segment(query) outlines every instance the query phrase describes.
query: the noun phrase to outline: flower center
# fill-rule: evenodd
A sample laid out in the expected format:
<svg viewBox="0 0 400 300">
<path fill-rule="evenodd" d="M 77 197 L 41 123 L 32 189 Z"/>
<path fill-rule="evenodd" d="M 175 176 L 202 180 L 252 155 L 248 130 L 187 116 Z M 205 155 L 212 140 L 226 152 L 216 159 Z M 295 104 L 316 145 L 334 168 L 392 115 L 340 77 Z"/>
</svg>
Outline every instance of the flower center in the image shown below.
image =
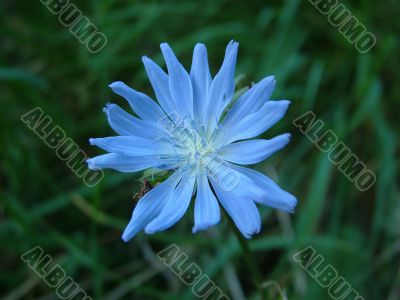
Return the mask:
<svg viewBox="0 0 400 300">
<path fill-rule="evenodd" d="M 196 133 L 190 137 L 195 137 L 189 140 L 184 145 L 187 154 L 188 160 L 188 166 L 200 168 L 205 168 L 209 162 L 213 160 L 216 155 L 216 152 L 206 139 L 202 136 L 200 136 L 198 132 L 194 132 Z"/>
<path fill-rule="evenodd" d="M 173 144 L 179 157 L 179 164 L 184 167 L 191 168 L 195 168 L 204 170 L 207 166 L 217 155 L 215 150 L 206 134 L 203 126 L 196 124 L 193 120 L 185 120 L 179 123 L 174 123 L 173 126 L 168 128 L 167 131 L 168 140 Z"/>
</svg>

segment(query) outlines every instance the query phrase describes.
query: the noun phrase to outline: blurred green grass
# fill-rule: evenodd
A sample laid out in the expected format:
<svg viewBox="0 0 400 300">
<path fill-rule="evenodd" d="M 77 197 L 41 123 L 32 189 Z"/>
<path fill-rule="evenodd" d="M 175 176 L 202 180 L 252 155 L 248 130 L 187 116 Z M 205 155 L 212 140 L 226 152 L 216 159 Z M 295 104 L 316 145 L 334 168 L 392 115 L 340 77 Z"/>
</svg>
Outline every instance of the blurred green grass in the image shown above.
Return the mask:
<svg viewBox="0 0 400 300">
<path fill-rule="evenodd" d="M 399 189 L 399 151 L 398 147 L 400 102 L 399 24 L 397 20 L 400 7 L 399 1 L 341 1 L 377 36 L 377 44 L 369 54 L 361 54 L 307 1 L 231 1 L 225 0 L 191 1 L 73 1 L 108 38 L 108 45 L 97 54 L 90 54 L 39 1 L 5 1 L 0 3 L 0 83 L 2 108 L 0 112 L 0 238 L 0 295 L 15 299 L 56 299 L 54 292 L 38 279 L 20 259 L 20 255 L 38 244 L 60 262 L 67 272 L 95 299 L 193 299 L 192 292 L 168 271 L 159 272 L 154 266 L 154 253 L 173 243 L 180 245 L 224 291 L 231 295 L 229 266 L 233 266 L 247 299 L 257 299 L 258 293 L 253 288 L 234 236 L 230 234 L 225 220 L 208 232 L 192 235 L 193 211 L 169 231 L 151 236 L 141 234 L 127 245 L 120 240 L 121 233 L 130 216 L 133 205 L 132 195 L 140 189 L 139 174 L 121 174 L 109 170 L 97 188 L 87 188 L 20 120 L 20 116 L 38 105 L 91 157 L 100 152 L 88 145 L 87 138 L 112 135 L 101 108 L 109 101 L 124 105 L 122 100 L 110 92 L 108 84 L 119 79 L 151 95 L 153 95 L 140 60 L 144 54 L 163 64 L 158 44 L 168 41 L 185 66 L 189 68 L 194 44 L 200 41 L 207 44 L 213 75 L 218 70 L 227 42 L 233 38 L 240 42 L 237 74 L 244 74 L 247 82 L 256 81 L 271 73 L 277 76 L 277 85 L 273 99 L 292 99 L 292 105 L 285 119 L 267 133 L 267 138 L 282 132 L 291 132 L 294 138 L 288 147 L 256 168 L 270 175 L 300 199 L 296 213 L 290 217 L 262 207 L 263 231 L 250 242 L 266 280 L 276 280 L 290 299 L 329 299 L 327 292 L 290 260 L 294 250 L 312 244 L 365 299 L 398 299 L 400 292 L 399 228 L 400 214 Z M 308 110 L 313 111 L 377 174 L 377 182 L 371 190 L 362 193 L 314 146 L 292 124 L 292 120 Z M 240 299 L 239 295 L 232 295 L 232 299 Z"/>
</svg>

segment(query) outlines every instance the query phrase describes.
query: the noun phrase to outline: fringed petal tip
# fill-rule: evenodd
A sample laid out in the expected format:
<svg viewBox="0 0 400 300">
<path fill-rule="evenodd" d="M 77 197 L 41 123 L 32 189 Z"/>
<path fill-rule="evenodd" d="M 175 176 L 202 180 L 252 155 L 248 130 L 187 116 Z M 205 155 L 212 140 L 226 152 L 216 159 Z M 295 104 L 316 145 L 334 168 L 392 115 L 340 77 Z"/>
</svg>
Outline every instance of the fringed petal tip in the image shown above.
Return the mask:
<svg viewBox="0 0 400 300">
<path fill-rule="evenodd" d="M 142 56 L 142 62 L 145 64 L 149 59 L 147 56 Z"/>
<path fill-rule="evenodd" d="M 107 102 L 105 106 L 104 108 L 103 106 L 103 110 L 102 108 L 103 112 L 105 112 L 107 115 L 109 111 L 114 105 L 115 107 L 115 104 L 108 102 Z"/>
<path fill-rule="evenodd" d="M 290 142 L 290 141 L 292 137 L 293 136 L 289 133 L 286 133 L 282 135 L 283 137 L 287 139 L 288 142 Z"/>
<path fill-rule="evenodd" d="M 261 222 L 260 220 L 259 226 L 255 228 L 248 228 L 248 230 L 246 231 L 242 231 L 241 229 L 241 232 L 244 237 L 245 238 L 249 240 L 253 238 L 255 236 L 259 234 L 261 230 Z"/>
<path fill-rule="evenodd" d="M 239 46 L 239 42 L 235 41 L 236 40 L 232 40 L 228 43 L 227 50 L 230 49 L 232 48 L 230 47 L 233 47 L 238 48 Z"/>
<path fill-rule="evenodd" d="M 194 46 L 194 51 L 203 51 L 201 52 L 207 51 L 206 45 L 203 43 L 196 43 L 195 48 Z"/>
<path fill-rule="evenodd" d="M 160 44 L 160 48 L 163 49 L 170 48 L 169 44 L 167 42 L 163 42 Z"/>
<path fill-rule="evenodd" d="M 108 85 L 113 91 L 117 88 L 122 87 L 126 86 L 125 85 L 122 81 L 117 81 L 115 82 L 114 82 Z"/>
<path fill-rule="evenodd" d="M 291 102 L 290 100 L 279 100 L 279 105 L 283 107 L 287 106 L 286 107 L 288 108 L 290 106 Z"/>
<path fill-rule="evenodd" d="M 92 159 L 90 158 L 86 160 L 87 165 L 89 169 L 94 170 L 95 170 L 95 164 L 94 164 Z"/>
<path fill-rule="evenodd" d="M 198 233 L 202 231 L 205 231 L 216 225 L 221 221 L 219 220 L 216 222 L 211 222 L 202 224 L 197 226 L 193 226 L 192 230 L 192 234 L 194 234 Z"/>
<path fill-rule="evenodd" d="M 241 232 L 241 233 L 245 239 L 249 240 L 253 238 L 253 236 L 257 234 L 258 233 L 260 232 L 258 230 L 257 232 L 253 232 L 247 233 Z"/>
<path fill-rule="evenodd" d="M 94 158 L 90 158 L 86 160 L 86 163 L 89 169 L 92 170 L 102 170 L 102 168 L 96 164 L 96 159 Z"/>
<path fill-rule="evenodd" d="M 274 83 L 276 82 L 276 76 L 272 74 L 273 75 L 270 75 L 264 78 L 262 81 L 267 80 L 268 80 Z"/>
<path fill-rule="evenodd" d="M 122 237 L 121 237 L 124 242 L 126 243 L 130 241 L 133 237 L 134 236 L 129 236 L 128 232 L 125 230 L 123 233 Z"/>
<path fill-rule="evenodd" d="M 296 197 L 288 193 L 290 195 L 287 200 L 288 204 L 288 212 L 293 214 L 294 212 L 295 214 L 295 211 L 298 201 Z"/>
<path fill-rule="evenodd" d="M 261 224 L 260 222 L 260 226 L 256 228 L 257 229 L 251 231 L 247 233 L 248 235 L 249 236 L 245 238 L 247 239 L 251 239 L 255 236 L 259 234 L 260 234 L 261 230 Z"/>
<path fill-rule="evenodd" d="M 151 235 L 157 232 L 157 231 L 152 228 L 148 226 L 146 226 L 144 230 L 146 234 Z"/>
<path fill-rule="evenodd" d="M 274 88 L 275 90 L 276 83 L 276 79 L 275 75 L 269 75 L 271 76 L 267 76 L 259 82 L 266 86 L 270 86 L 273 92 Z"/>
<path fill-rule="evenodd" d="M 295 213 L 295 210 L 298 202 L 297 198 L 288 192 L 282 190 L 283 194 L 281 196 L 281 204 L 276 207 L 273 207 L 279 210 L 284 211 L 291 214 Z M 268 205 L 268 204 L 269 203 L 265 204 Z"/>
</svg>

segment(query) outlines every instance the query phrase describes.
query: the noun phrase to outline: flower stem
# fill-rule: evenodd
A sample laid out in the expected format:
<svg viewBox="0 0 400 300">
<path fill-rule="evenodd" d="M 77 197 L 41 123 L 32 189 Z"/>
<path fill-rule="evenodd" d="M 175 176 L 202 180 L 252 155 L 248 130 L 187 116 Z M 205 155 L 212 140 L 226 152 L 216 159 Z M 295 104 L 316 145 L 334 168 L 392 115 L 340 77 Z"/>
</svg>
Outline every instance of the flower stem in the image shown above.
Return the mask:
<svg viewBox="0 0 400 300">
<path fill-rule="evenodd" d="M 262 300 L 269 299 L 262 290 L 261 286 L 263 281 L 261 272 L 253 254 L 250 249 L 248 242 L 243 236 L 225 210 L 223 210 L 226 217 L 228 221 L 230 228 L 232 229 L 236 236 L 240 245 L 245 262 L 247 267 L 249 271 L 253 276 L 254 282 L 257 287 L 261 290 Z"/>
</svg>

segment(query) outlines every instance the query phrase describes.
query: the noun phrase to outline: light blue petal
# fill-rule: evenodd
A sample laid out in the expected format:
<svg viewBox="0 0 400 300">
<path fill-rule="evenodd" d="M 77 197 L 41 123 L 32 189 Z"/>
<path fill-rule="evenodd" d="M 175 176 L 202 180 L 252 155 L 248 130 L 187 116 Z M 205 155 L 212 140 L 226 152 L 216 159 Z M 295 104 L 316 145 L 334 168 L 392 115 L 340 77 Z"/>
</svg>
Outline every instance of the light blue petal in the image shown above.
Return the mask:
<svg viewBox="0 0 400 300">
<path fill-rule="evenodd" d="M 155 139 L 161 136 L 160 129 L 155 126 L 153 122 L 147 122 L 140 119 L 134 117 L 115 104 L 107 104 L 107 106 L 103 109 L 106 114 L 110 125 L 113 130 L 120 135 L 125 136 L 135 136 L 144 138 L 149 139 Z"/>
<path fill-rule="evenodd" d="M 275 87 L 275 76 L 270 76 L 265 78 L 256 84 L 250 89 L 241 96 L 228 112 L 222 123 L 224 126 L 228 127 L 244 118 L 245 117 L 259 110 L 262 106 L 270 97 Z"/>
<path fill-rule="evenodd" d="M 163 141 L 155 140 L 149 140 L 141 138 L 128 136 L 118 136 L 114 137 L 98 138 L 93 138 L 89 140 L 90 144 L 98 147 L 109 152 L 116 153 L 129 156 L 137 156 L 160 155 L 174 155 L 178 154 L 176 149 L 169 143 Z"/>
<path fill-rule="evenodd" d="M 197 177 L 197 193 L 194 210 L 194 217 L 195 225 L 192 230 L 193 233 L 206 229 L 216 224 L 220 221 L 220 211 L 218 203 L 216 198 L 211 190 L 206 174 L 199 174 Z"/>
<path fill-rule="evenodd" d="M 125 98 L 129 103 L 133 110 L 138 116 L 144 120 L 153 122 L 157 122 L 161 118 L 166 117 L 164 113 L 157 103 L 145 94 L 138 92 L 126 85 L 125 83 L 119 81 L 111 84 L 109 86 L 113 91 L 115 93 Z"/>
<path fill-rule="evenodd" d="M 178 60 L 170 47 L 167 43 L 162 43 L 160 46 L 168 69 L 169 85 L 170 92 L 177 106 L 181 113 L 181 118 L 185 120 L 185 118 L 193 115 L 193 93 L 191 81 L 190 76 Z"/>
<path fill-rule="evenodd" d="M 215 77 L 212 83 L 209 97 L 208 108 L 208 112 L 206 116 L 208 122 L 204 122 L 209 125 L 209 132 L 212 132 L 216 126 L 221 114 L 225 108 L 230 102 L 233 96 L 235 88 L 235 83 L 234 79 L 236 64 L 239 43 L 232 41 L 228 45 L 226 51 L 224 60 L 220 70 Z"/>
<path fill-rule="evenodd" d="M 273 181 L 269 178 L 263 174 L 252 169 L 232 165 L 232 168 L 236 170 L 245 176 L 253 182 L 253 185 L 249 185 L 249 189 L 253 188 L 251 186 L 260 188 L 263 192 L 262 197 L 253 197 L 253 199 L 259 203 L 281 210 L 293 213 L 295 208 L 297 204 L 297 200 L 294 196 L 287 192 L 283 190 Z"/>
<path fill-rule="evenodd" d="M 240 195 L 245 195 L 248 190 L 244 185 L 239 185 L 233 190 L 229 191 L 225 191 L 221 186 L 221 185 L 213 180 L 211 180 L 212 185 L 217 195 L 219 201 L 231 218 L 244 237 L 248 239 L 252 237 L 253 234 L 259 233 L 261 226 L 261 221 L 259 213 L 257 208 L 253 200 L 247 197 L 243 197 Z"/>
<path fill-rule="evenodd" d="M 142 197 L 139 201 L 132 214 L 131 219 L 124 232 L 122 238 L 126 243 L 131 239 L 140 231 L 150 222 L 159 215 L 165 205 L 173 192 L 174 188 L 182 177 L 180 172 L 176 171 L 175 173 L 170 176 L 167 180 L 160 184 L 156 186 Z"/>
<path fill-rule="evenodd" d="M 241 198 L 247 198 L 256 199 L 262 197 L 264 191 L 260 188 L 254 185 L 251 179 L 245 176 L 240 172 L 236 170 L 234 165 L 225 161 L 221 158 L 217 159 L 217 158 L 207 163 L 207 174 L 211 181 L 217 182 L 222 189 L 230 193 L 236 197 Z"/>
<path fill-rule="evenodd" d="M 184 176 L 178 185 L 172 193 L 160 214 L 145 227 L 145 233 L 150 234 L 168 229 L 181 219 L 184 214 L 189 206 L 190 202 L 193 192 L 195 181 L 195 177 L 193 171 L 188 171 Z"/>
<path fill-rule="evenodd" d="M 208 99 L 208 95 L 211 85 L 212 80 L 209 68 L 207 53 L 207 50 L 204 44 L 196 44 L 194 49 L 191 69 L 190 74 L 193 90 L 193 106 L 195 121 L 202 122 L 207 105 Z"/>
<path fill-rule="evenodd" d="M 281 119 L 287 111 L 290 101 L 284 100 L 278 101 L 268 101 L 256 112 L 229 126 L 223 126 L 218 131 L 215 140 L 215 144 L 219 146 L 223 146 L 231 143 L 235 141 L 251 138 L 259 135 L 271 127 Z"/>
<path fill-rule="evenodd" d="M 139 156 L 135 157 L 112 153 L 102 155 L 91 158 L 86 161 L 88 163 L 88 167 L 93 170 L 104 169 L 113 169 L 122 172 L 134 172 L 146 169 L 157 166 L 159 164 L 158 160 L 154 157 L 145 157 Z"/>
<path fill-rule="evenodd" d="M 153 61 L 147 57 L 144 56 L 142 59 L 144 65 L 149 79 L 152 85 L 155 94 L 157 99 L 161 106 L 168 116 L 172 116 L 178 114 L 177 109 L 174 100 L 171 95 L 169 88 L 169 82 L 168 75 Z"/>
<path fill-rule="evenodd" d="M 290 134 L 283 134 L 269 140 L 260 140 L 262 139 L 245 141 L 233 143 L 223 148 L 219 153 L 222 158 L 233 163 L 242 164 L 254 164 L 263 161 L 277 151 L 281 149 L 287 145 L 290 140 Z"/>
</svg>

